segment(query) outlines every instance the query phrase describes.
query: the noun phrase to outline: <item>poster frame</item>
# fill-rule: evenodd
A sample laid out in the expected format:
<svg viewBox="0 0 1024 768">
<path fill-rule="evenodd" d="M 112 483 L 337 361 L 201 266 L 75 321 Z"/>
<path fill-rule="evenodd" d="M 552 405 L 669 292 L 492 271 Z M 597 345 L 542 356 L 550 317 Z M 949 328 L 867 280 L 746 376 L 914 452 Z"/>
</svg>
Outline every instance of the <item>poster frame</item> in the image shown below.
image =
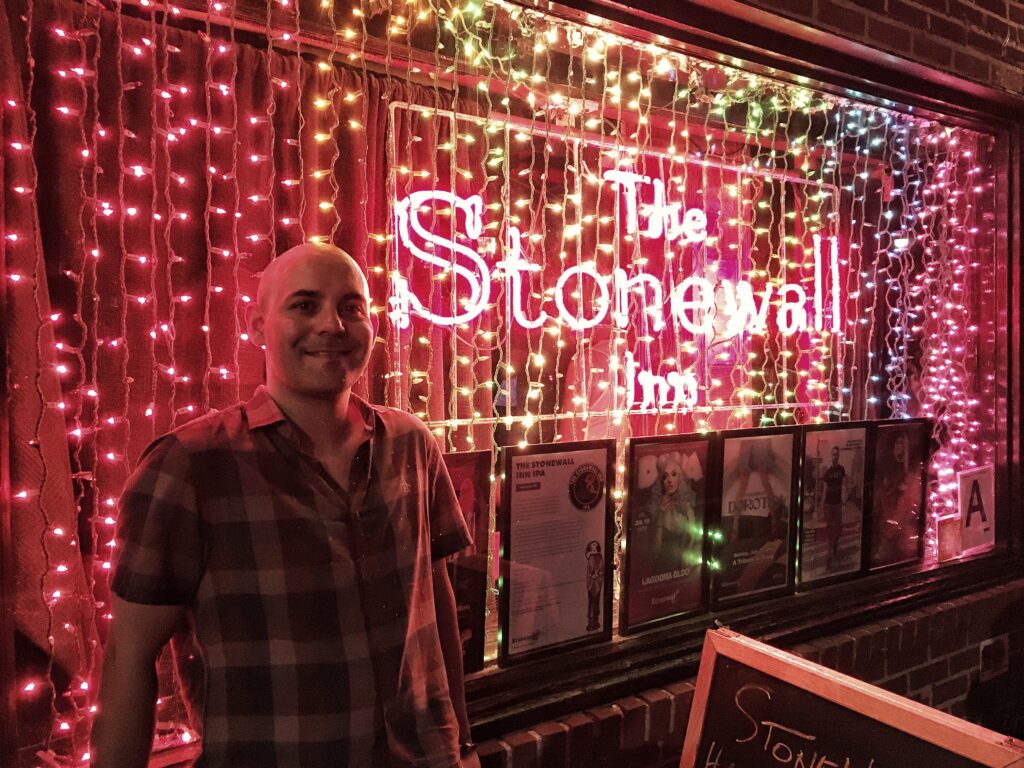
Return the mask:
<svg viewBox="0 0 1024 768">
<path fill-rule="evenodd" d="M 871 462 L 869 462 L 870 476 L 868 481 L 869 505 L 866 510 L 864 532 L 864 558 L 866 571 L 872 573 L 918 565 L 923 561 L 928 514 L 927 494 L 932 454 L 932 431 L 934 427 L 932 419 L 920 417 L 905 419 L 899 418 L 872 421 L 869 437 Z M 923 431 L 921 443 L 918 447 L 923 456 L 918 495 L 921 512 L 917 530 L 918 545 L 913 556 L 895 561 L 879 564 L 875 563 L 872 554 L 873 531 L 876 525 L 875 508 L 876 481 L 878 477 L 877 454 L 880 433 L 889 426 L 903 426 L 924 425 L 929 428 Z"/>
<path fill-rule="evenodd" d="M 473 557 L 483 568 L 481 577 L 482 585 L 481 593 L 475 597 L 479 600 L 479 616 L 475 611 L 471 614 L 472 630 L 480 632 L 480 640 L 473 645 L 473 654 L 463 647 L 463 664 L 466 675 L 480 671 L 485 667 L 487 614 L 487 592 L 492 583 L 490 577 L 491 571 L 488 559 L 491 547 L 490 525 L 493 502 L 493 484 L 490 480 L 494 470 L 494 453 L 492 449 L 464 451 L 449 451 L 441 455 L 458 499 L 460 489 L 456 483 L 457 477 L 453 472 L 453 466 L 464 463 L 470 466 L 480 463 L 480 467 L 473 466 L 474 474 L 486 467 L 486 474 L 481 477 L 473 477 L 476 490 L 481 491 L 481 509 L 474 528 L 469 529 L 474 541 L 472 546 L 450 557 L 447 564 L 449 577 L 458 609 L 460 593 L 458 587 L 462 577 L 459 570 L 465 567 L 463 561 Z M 461 499 L 460 508 L 465 519 L 468 510 L 461 509 Z M 460 624 L 460 639 L 463 628 Z"/>
<path fill-rule="evenodd" d="M 614 505 L 616 439 L 603 439 L 509 447 L 503 448 L 502 465 L 501 501 L 497 517 L 497 528 L 500 534 L 499 554 L 500 564 L 498 589 L 499 628 L 498 665 L 502 668 L 528 661 L 555 656 L 566 651 L 610 641 L 612 637 L 612 622 L 615 518 Z M 517 653 L 510 652 L 509 645 L 511 621 L 510 610 L 510 584 L 511 570 L 508 566 L 512 561 L 515 539 L 512 529 L 512 467 L 514 458 L 604 449 L 605 455 L 605 489 L 602 502 L 604 506 L 604 533 L 603 550 L 605 561 L 603 577 L 602 614 L 605 618 L 600 632 L 586 633 L 572 639 Z"/>
<path fill-rule="evenodd" d="M 717 515 L 714 520 L 710 546 L 709 564 L 710 576 L 710 604 L 713 609 L 736 606 L 793 593 L 795 586 L 796 565 L 795 561 L 797 498 L 799 487 L 800 461 L 802 454 L 802 429 L 796 425 L 788 426 L 756 427 L 720 432 L 716 450 L 716 475 Z M 720 580 L 721 568 L 718 560 L 726 538 L 724 530 L 724 461 L 726 444 L 732 440 L 740 440 L 753 437 L 766 437 L 786 434 L 792 435 L 792 445 L 791 468 L 789 482 L 790 490 L 787 533 L 787 572 L 784 584 L 778 586 L 726 596 L 720 594 Z"/>
<path fill-rule="evenodd" d="M 803 425 L 800 456 L 797 530 L 796 534 L 797 558 L 795 578 L 797 591 L 804 592 L 860 578 L 867 572 L 867 557 L 865 532 L 872 503 L 871 492 L 872 465 L 873 461 L 872 422 L 868 420 L 856 420 Z M 808 437 L 811 433 L 835 431 L 839 432 L 850 429 L 864 429 L 864 464 L 861 488 L 861 517 L 860 554 L 858 567 L 845 573 L 804 581 L 803 576 L 803 549 L 804 497 L 808 490 L 805 486 L 808 443 Z"/>
<path fill-rule="evenodd" d="M 709 606 L 710 590 L 710 579 L 706 565 L 709 554 L 709 523 L 717 518 L 720 499 L 718 492 L 718 433 L 687 433 L 633 438 L 628 442 L 625 481 L 625 502 L 622 508 L 622 531 L 628 537 L 620 560 L 621 578 L 619 617 L 619 633 L 624 636 L 644 629 L 669 623 L 706 612 Z M 637 448 L 652 445 L 681 445 L 703 443 L 707 446 L 704 487 L 703 518 L 700 522 L 701 530 L 700 600 L 693 607 L 637 622 L 629 623 L 630 594 L 633 589 L 632 578 L 634 569 L 633 552 L 628 536 L 633 518 L 630 494 L 636 469 Z"/>
</svg>

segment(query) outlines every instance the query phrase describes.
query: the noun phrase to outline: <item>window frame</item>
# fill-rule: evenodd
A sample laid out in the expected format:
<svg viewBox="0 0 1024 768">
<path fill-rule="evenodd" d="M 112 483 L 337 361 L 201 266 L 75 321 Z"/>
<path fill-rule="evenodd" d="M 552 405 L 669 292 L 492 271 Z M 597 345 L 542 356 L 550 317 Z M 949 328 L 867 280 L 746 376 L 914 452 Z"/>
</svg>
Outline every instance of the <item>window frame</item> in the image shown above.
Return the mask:
<svg viewBox="0 0 1024 768">
<path fill-rule="evenodd" d="M 1000 382 L 1007 415 L 1003 449 L 1006 464 L 997 467 L 997 549 L 959 562 L 898 567 L 830 586 L 708 612 L 617 637 L 610 643 L 508 668 L 489 667 L 466 682 L 467 700 L 476 739 L 487 739 L 696 675 L 705 629 L 722 625 L 784 647 L 805 642 L 994 586 L 1020 575 L 1024 510 L 1008 500 L 1020 498 L 1022 483 L 1020 463 L 1021 385 L 1020 279 L 1015 266 L 1020 258 L 1022 124 L 1024 120 L 1024 99 L 730 0 L 696 0 L 667 6 L 654 0 L 632 0 L 629 8 L 609 0 L 563 0 L 546 6 L 544 11 L 567 20 L 583 22 L 644 42 L 666 44 L 713 61 L 730 57 L 747 70 L 838 95 L 888 107 L 905 104 L 919 114 L 996 134 L 995 169 L 1005 181 L 996 192 L 996 249 L 1005 255 L 1008 281 L 1006 343 L 1007 382 Z M 687 20 L 699 17 L 699 29 Z"/>
</svg>

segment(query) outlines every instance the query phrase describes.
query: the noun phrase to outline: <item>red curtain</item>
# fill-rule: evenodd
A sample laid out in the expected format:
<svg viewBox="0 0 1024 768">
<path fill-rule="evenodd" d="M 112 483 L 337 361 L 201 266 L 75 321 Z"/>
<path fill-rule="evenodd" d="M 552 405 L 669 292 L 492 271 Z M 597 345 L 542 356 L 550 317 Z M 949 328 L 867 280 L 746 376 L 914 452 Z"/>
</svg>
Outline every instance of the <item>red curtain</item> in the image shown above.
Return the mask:
<svg viewBox="0 0 1024 768">
<path fill-rule="evenodd" d="M 136 18 L 92 3 L 49 1 L 8 8 L 14 29 L 3 38 L 5 107 L 5 136 L 26 148 L 4 167 L 4 231 L 20 235 L 7 243 L 7 285 L 8 401 L 13 492 L 26 491 L 4 510 L 12 527 L 14 587 L 19 686 L 17 739 L 23 763 L 35 753 L 79 757 L 88 746 L 89 684 L 95 675 L 106 625 L 107 580 L 117 497 L 140 452 L 154 437 L 209 410 L 246 398 L 262 379 L 262 354 L 244 339 L 243 308 L 272 255 L 315 235 L 341 246 L 367 267 L 377 301 L 387 296 L 387 131 L 392 101 L 452 108 L 451 95 L 333 61 L 323 52 L 275 51 L 259 36 L 141 13 Z M 188 719 L 173 679 L 164 675 L 160 718 L 169 728 Z M 384 402 L 386 377 L 371 375 L 369 397 Z M 386 340 L 373 365 L 380 374 L 392 367 Z"/>
</svg>

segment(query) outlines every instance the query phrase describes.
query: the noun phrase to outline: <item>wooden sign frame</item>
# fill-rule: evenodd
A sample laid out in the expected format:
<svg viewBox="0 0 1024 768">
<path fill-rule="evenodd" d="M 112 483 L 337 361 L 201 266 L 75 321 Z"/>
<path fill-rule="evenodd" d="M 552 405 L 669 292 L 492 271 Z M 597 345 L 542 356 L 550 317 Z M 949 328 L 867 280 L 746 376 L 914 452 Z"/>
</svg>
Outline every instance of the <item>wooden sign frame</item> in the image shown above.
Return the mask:
<svg viewBox="0 0 1024 768">
<path fill-rule="evenodd" d="M 707 631 L 679 768 L 696 768 L 706 711 L 717 658 L 723 656 L 815 696 L 963 758 L 991 768 L 1024 768 L 1024 743 L 800 658 L 729 630 L 720 629 Z"/>
</svg>

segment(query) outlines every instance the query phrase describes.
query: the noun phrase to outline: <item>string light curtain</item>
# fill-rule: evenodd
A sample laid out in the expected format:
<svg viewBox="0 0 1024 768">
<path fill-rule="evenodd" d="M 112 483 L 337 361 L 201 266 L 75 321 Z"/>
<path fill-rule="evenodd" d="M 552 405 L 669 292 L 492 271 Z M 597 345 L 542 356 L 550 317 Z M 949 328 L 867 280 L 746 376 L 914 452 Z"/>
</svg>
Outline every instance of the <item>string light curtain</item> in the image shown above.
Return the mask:
<svg viewBox="0 0 1024 768">
<path fill-rule="evenodd" d="M 262 355 L 248 342 L 241 319 L 260 272 L 275 254 L 308 238 L 337 243 L 367 268 L 382 330 L 365 395 L 420 415 L 448 451 L 603 436 L 619 438 L 619 474 L 628 436 L 850 419 L 927 416 L 935 420 L 928 543 L 933 559 L 935 519 L 956 512 L 956 471 L 1001 459 L 999 424 L 1005 420 L 1005 343 L 997 322 L 1006 306 L 1005 257 L 997 253 L 995 139 L 983 131 L 771 78 L 508 3 L 366 2 L 300 8 L 286 0 L 244 7 L 23 0 L 7 8 L 13 31 L 4 88 L 4 208 L 11 442 L 11 524 L 16 562 L 19 763 L 73 765 L 87 763 L 92 683 L 108 621 L 108 581 L 118 495 L 144 446 L 158 434 L 249 395 L 262 378 Z M 177 678 L 163 662 L 158 746 L 184 750 L 199 736 L 179 690 L 193 682 L 194 657 L 179 645 Z"/>
</svg>

